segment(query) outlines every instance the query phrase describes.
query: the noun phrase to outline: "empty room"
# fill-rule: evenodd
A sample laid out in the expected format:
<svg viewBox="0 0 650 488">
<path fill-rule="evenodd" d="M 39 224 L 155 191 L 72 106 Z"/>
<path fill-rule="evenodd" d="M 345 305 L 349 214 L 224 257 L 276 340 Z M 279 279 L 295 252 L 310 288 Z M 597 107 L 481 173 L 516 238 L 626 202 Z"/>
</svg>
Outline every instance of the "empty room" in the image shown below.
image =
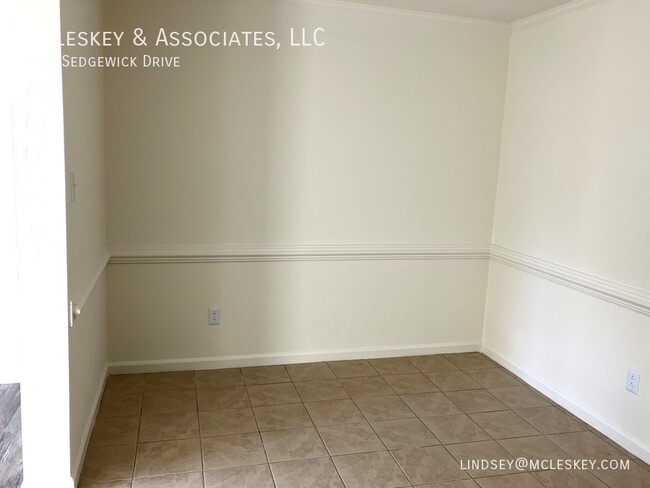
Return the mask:
<svg viewBox="0 0 650 488">
<path fill-rule="evenodd" d="M 0 327 L 0 488 L 650 488 L 650 1 L 633 0 L 10 0 L 2 29 L 2 227 L 4 323 Z"/>
</svg>

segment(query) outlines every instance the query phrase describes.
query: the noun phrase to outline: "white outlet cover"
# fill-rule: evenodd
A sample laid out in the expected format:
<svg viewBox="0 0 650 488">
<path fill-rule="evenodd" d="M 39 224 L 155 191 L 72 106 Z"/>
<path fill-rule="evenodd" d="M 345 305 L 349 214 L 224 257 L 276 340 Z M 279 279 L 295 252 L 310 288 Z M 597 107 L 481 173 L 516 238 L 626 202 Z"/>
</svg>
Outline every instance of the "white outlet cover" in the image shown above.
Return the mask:
<svg viewBox="0 0 650 488">
<path fill-rule="evenodd" d="M 208 312 L 208 325 L 216 325 L 220 324 L 220 308 L 218 307 L 209 307 Z"/>
<path fill-rule="evenodd" d="M 629 369 L 628 372 L 626 385 L 626 389 L 634 394 L 638 394 L 640 379 L 640 373 L 633 369 Z"/>
</svg>

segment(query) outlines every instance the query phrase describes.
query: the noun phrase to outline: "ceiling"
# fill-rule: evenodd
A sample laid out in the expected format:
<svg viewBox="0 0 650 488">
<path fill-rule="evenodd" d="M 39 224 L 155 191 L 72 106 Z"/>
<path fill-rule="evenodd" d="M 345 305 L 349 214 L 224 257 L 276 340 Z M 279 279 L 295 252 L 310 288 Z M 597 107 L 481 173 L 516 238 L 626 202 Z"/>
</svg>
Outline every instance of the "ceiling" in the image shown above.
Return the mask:
<svg viewBox="0 0 650 488">
<path fill-rule="evenodd" d="M 341 0 L 359 4 L 359 3 L 377 6 L 404 9 L 408 10 L 457 16 L 503 22 L 513 22 L 573 1 L 571 0 Z"/>
</svg>

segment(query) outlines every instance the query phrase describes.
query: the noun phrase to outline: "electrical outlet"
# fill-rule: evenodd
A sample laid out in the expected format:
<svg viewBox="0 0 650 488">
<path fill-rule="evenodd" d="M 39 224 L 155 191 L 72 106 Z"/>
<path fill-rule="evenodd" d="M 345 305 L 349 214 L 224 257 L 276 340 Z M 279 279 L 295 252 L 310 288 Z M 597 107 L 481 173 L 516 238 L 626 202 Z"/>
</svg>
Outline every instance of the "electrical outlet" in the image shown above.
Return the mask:
<svg viewBox="0 0 650 488">
<path fill-rule="evenodd" d="M 208 325 L 216 325 L 220 324 L 220 308 L 218 307 L 210 307 L 208 310 Z"/>
<path fill-rule="evenodd" d="M 626 389 L 634 394 L 638 394 L 640 378 L 640 373 L 632 368 L 628 370 L 627 378 Z"/>
</svg>

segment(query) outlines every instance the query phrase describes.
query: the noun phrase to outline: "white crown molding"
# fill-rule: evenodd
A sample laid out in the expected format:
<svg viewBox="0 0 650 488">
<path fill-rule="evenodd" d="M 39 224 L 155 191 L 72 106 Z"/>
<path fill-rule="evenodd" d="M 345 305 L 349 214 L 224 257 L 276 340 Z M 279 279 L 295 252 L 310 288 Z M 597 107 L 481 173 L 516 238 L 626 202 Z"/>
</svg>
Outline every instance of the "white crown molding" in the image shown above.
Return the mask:
<svg viewBox="0 0 650 488">
<path fill-rule="evenodd" d="M 650 315 L 650 293 L 630 286 L 580 271 L 555 263 L 497 245 L 493 245 L 491 255 L 493 260 L 544 278 L 563 285 L 646 315 Z"/>
<path fill-rule="evenodd" d="M 559 16 L 603 2 L 604 0 L 576 0 L 542 12 L 525 18 L 511 23 L 511 27 L 514 32 L 535 26 L 549 21 Z"/>
<path fill-rule="evenodd" d="M 95 260 L 93 266 L 89 269 L 84 277 L 81 281 L 81 285 L 71 291 L 70 301 L 71 300 L 76 303 L 78 308 L 82 309 L 109 261 L 112 253 L 105 247 Z"/>
<path fill-rule="evenodd" d="M 314 245 L 271 245 L 187 246 L 162 247 L 158 246 L 118 246 L 111 249 L 110 264 L 187 263 L 252 262 L 281 261 L 334 261 L 357 260 L 422 260 L 445 259 L 489 259 L 490 245 L 446 245 L 372 244 L 316 244 Z"/>
<path fill-rule="evenodd" d="M 407 17 L 460 24 L 470 25 L 507 30 L 511 30 L 511 23 L 504 22 L 443 14 L 400 8 L 379 6 L 356 2 L 337 0 L 267 0 L 279 3 L 288 3 L 302 5 L 331 8 L 369 13 Z"/>
</svg>

